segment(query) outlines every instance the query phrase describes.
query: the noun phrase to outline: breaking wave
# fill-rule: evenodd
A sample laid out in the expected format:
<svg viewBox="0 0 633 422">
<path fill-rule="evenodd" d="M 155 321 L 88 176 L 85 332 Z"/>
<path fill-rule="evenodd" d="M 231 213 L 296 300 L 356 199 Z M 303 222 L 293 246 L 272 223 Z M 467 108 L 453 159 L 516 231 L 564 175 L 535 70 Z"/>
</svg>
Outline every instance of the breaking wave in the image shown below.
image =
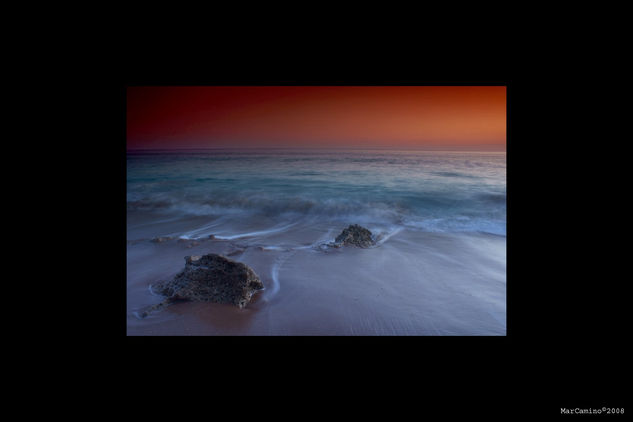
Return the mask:
<svg viewBox="0 0 633 422">
<path fill-rule="evenodd" d="M 355 222 L 361 224 L 405 227 L 431 231 L 478 231 L 505 235 L 506 207 L 505 168 L 505 153 L 483 154 L 427 152 L 423 154 L 396 152 L 351 152 L 347 154 L 243 154 L 227 151 L 186 155 L 154 154 L 128 156 L 127 210 L 131 213 L 138 212 L 154 213 L 169 216 L 209 216 L 210 220 L 270 218 L 280 227 L 290 222 L 309 221 Z"/>
</svg>

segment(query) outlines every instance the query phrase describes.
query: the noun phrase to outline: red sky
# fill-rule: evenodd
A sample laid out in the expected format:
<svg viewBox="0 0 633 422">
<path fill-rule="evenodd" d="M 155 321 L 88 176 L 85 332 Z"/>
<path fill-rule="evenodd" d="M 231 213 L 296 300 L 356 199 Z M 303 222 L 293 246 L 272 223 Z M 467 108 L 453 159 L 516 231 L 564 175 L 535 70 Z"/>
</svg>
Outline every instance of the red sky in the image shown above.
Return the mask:
<svg viewBox="0 0 633 422">
<path fill-rule="evenodd" d="M 167 148 L 246 147 L 413 147 L 474 146 L 483 145 L 505 147 L 506 137 L 506 86 L 268 86 L 242 87 L 223 86 L 219 87 L 127 87 L 127 149 Z"/>
</svg>

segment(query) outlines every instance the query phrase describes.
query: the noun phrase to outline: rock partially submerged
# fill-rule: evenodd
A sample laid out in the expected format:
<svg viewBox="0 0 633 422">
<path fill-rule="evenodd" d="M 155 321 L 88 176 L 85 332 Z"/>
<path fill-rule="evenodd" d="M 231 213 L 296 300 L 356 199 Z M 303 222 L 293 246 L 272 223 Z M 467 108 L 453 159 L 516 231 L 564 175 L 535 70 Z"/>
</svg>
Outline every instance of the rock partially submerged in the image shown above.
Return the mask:
<svg viewBox="0 0 633 422">
<path fill-rule="evenodd" d="M 176 301 L 199 301 L 232 304 L 242 309 L 249 303 L 254 293 L 264 288 L 263 283 L 252 269 L 244 264 L 216 254 L 208 254 L 201 256 L 185 256 L 185 269 L 175 276 L 173 280 L 157 283 L 150 288 L 156 293 L 167 297 L 164 301 L 148 308 L 139 314 L 140 318 L 144 318 L 153 312 L 161 309 Z"/>
<path fill-rule="evenodd" d="M 339 247 L 339 246 L 352 245 L 363 248 L 367 248 L 371 246 L 375 245 L 375 239 L 371 232 L 367 229 L 354 223 L 342 231 L 335 239 L 334 246 Z"/>
</svg>

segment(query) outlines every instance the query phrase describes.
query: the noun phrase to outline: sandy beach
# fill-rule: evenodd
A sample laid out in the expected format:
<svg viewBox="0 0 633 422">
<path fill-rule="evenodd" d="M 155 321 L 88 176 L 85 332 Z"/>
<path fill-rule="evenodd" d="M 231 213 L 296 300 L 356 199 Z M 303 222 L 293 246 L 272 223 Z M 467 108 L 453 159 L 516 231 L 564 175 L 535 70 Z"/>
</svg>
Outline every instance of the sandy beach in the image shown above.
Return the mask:
<svg viewBox="0 0 633 422">
<path fill-rule="evenodd" d="M 138 213 L 128 216 L 127 279 L 127 335 L 506 335 L 506 237 L 482 233 L 434 233 L 402 228 L 391 230 L 369 227 L 380 239 L 376 247 L 365 249 L 353 247 L 321 250 L 318 246 L 331 240 L 345 227 L 319 223 L 298 225 L 278 231 L 265 220 L 245 221 L 241 227 L 211 226 L 203 230 L 205 218 L 199 217 L 172 221 Z M 256 272 L 266 287 L 243 309 L 224 304 L 192 302 L 177 303 L 144 319 L 139 319 L 135 313 L 143 308 L 160 302 L 163 298 L 150 291 L 151 284 L 171 278 L 184 268 L 184 256 L 217 253 L 247 264 Z M 194 241 L 182 234 L 196 230 L 200 236 Z M 209 239 L 211 232 L 232 234 Z M 172 237 L 161 242 L 150 241 L 157 236 Z"/>
</svg>

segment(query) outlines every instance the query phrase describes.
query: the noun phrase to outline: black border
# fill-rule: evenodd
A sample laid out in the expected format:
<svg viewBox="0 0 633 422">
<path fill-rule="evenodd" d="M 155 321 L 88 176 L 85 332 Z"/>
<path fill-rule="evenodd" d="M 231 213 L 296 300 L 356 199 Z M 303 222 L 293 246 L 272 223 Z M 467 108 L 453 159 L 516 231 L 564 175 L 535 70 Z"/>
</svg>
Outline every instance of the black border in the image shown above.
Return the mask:
<svg viewBox="0 0 633 422">
<path fill-rule="evenodd" d="M 613 246 L 607 236 L 614 233 L 621 240 L 618 209 L 622 190 L 586 185 L 598 171 L 613 172 L 612 162 L 627 135 L 604 130 L 616 120 L 615 105 L 597 93 L 612 90 L 620 97 L 627 79 L 618 77 L 617 55 L 611 37 L 601 40 L 591 26 L 566 28 L 570 16 L 544 10 L 542 19 L 528 19 L 526 28 L 520 15 L 506 14 L 497 19 L 480 20 L 470 15 L 468 32 L 451 20 L 429 32 L 426 27 L 440 16 L 404 8 L 398 17 L 385 15 L 372 20 L 362 14 L 346 16 L 344 27 L 337 7 L 331 19 L 323 15 L 317 25 L 307 25 L 307 14 L 294 16 L 295 28 L 256 16 L 261 26 L 250 32 L 239 14 L 207 13 L 195 46 L 191 19 L 182 20 L 189 28 L 180 32 L 162 20 L 153 31 L 143 31 L 142 22 L 157 22 L 148 14 L 127 17 L 119 41 L 117 21 L 109 21 L 96 39 L 78 31 L 69 40 L 86 42 L 72 54 L 79 59 L 77 65 L 63 71 L 74 78 L 96 69 L 85 83 L 70 82 L 96 101 L 88 110 L 97 123 L 81 133 L 71 155 L 89 163 L 81 168 L 94 173 L 85 190 L 96 191 L 97 218 L 96 241 L 101 253 L 97 262 L 90 246 L 78 292 L 88 283 L 98 284 L 100 314 L 82 312 L 82 305 L 93 311 L 96 294 L 77 306 L 86 323 L 80 330 L 70 327 L 79 345 L 68 356 L 88 355 L 97 368 L 124 367 L 114 384 L 129 381 L 131 393 L 165 387 L 150 398 L 168 397 L 180 387 L 192 395 L 197 388 L 178 378 L 195 371 L 195 379 L 218 383 L 217 368 L 226 362 L 231 369 L 219 381 L 221 388 L 232 379 L 253 382 L 256 403 L 260 390 L 277 390 L 280 384 L 292 388 L 323 381 L 327 386 L 299 401 L 311 410 L 317 406 L 349 401 L 351 393 L 361 392 L 361 400 L 351 403 L 372 412 L 388 399 L 395 398 L 388 416 L 406 405 L 423 418 L 429 411 L 452 417 L 456 412 L 472 417 L 499 414 L 504 420 L 524 414 L 541 418 L 560 413 L 560 407 L 622 406 L 611 398 L 624 396 L 626 337 L 626 273 L 610 267 L 624 261 L 623 245 Z M 308 84 L 345 85 L 495 83 L 508 84 L 507 168 L 508 184 L 508 285 L 508 334 L 502 342 L 480 337 L 349 338 L 220 338 L 126 337 L 123 305 L 116 306 L 127 293 L 106 288 L 125 277 L 125 243 L 116 234 L 125 231 L 125 214 L 119 201 L 125 197 L 125 141 L 124 103 L 126 85 Z M 85 206 L 83 190 L 76 201 L 80 210 L 71 217 L 94 228 L 94 208 Z M 249 375 L 231 370 L 235 361 L 251 363 Z M 186 364 L 207 358 L 210 370 Z M 74 246 L 63 251 L 65 261 L 83 239 L 73 239 Z M 63 182 L 76 186 L 76 174 L 63 174 Z M 579 160 L 594 163 L 602 161 L 595 170 L 576 164 Z M 58 69 L 66 57 L 56 57 L 48 62 Z M 611 200 L 590 205 L 587 195 Z M 595 120 L 604 117 L 607 124 L 597 129 Z M 282 366 L 290 366 L 294 376 L 283 374 Z M 95 61 L 86 62 L 87 52 L 95 52 Z M 36 71 L 44 77 L 47 66 L 37 66 Z M 585 111 L 596 108 L 608 109 L 604 114 Z M 135 38 L 132 21 L 142 32 Z M 71 105 L 71 111 L 85 107 L 83 103 Z M 62 116 L 64 123 L 74 123 L 70 116 Z M 95 147 L 86 158 L 86 145 Z M 170 373 L 175 383 L 164 382 Z M 613 147 L 606 152 L 600 148 L 608 144 Z M 417 16 L 415 25 L 406 16 Z M 613 144 L 609 136 L 619 136 Z"/>
<path fill-rule="evenodd" d="M 559 414 L 561 407 L 586 407 L 588 403 L 622 406 L 610 399 L 623 395 L 618 379 L 626 374 L 620 366 L 624 361 L 624 297 L 607 280 L 625 280 L 612 270 L 603 273 L 589 262 L 603 257 L 579 250 L 593 247 L 592 238 L 577 236 L 578 227 L 586 227 L 586 221 L 572 216 L 577 209 L 564 208 L 565 202 L 583 193 L 569 176 L 569 146 L 588 136 L 569 127 L 553 132 L 552 114 L 571 124 L 578 124 L 574 108 L 564 109 L 557 100 L 571 92 L 561 79 L 546 81 L 534 79 L 529 68 L 520 75 L 490 72 L 473 76 L 453 73 L 454 77 L 442 76 L 374 78 L 310 76 L 294 77 L 247 77 L 189 74 L 185 77 L 170 74 L 159 76 L 152 72 L 123 75 L 119 73 L 97 85 L 100 103 L 96 109 L 102 124 L 97 131 L 95 143 L 108 146 L 95 153 L 99 183 L 100 227 L 106 235 L 100 240 L 107 263 L 100 267 L 101 276 L 109 285 L 122 281 L 120 290 L 104 293 L 100 326 L 96 328 L 92 317 L 85 330 L 98 336 L 97 344 L 110 356 L 118 356 L 131 361 L 131 370 L 162 368 L 161 362 L 166 354 L 182 357 L 191 353 L 211 353 L 214 361 L 231 360 L 254 361 L 260 372 L 274 376 L 271 364 L 293 368 L 301 378 L 318 378 L 324 374 L 357 378 L 360 382 L 386 378 L 398 383 L 410 373 L 415 383 L 434 373 L 449 377 L 442 386 L 450 396 L 452 386 L 466 379 L 469 390 L 461 393 L 487 397 L 489 405 L 499 405 L 500 399 L 490 398 L 485 386 L 490 379 L 512 398 L 509 403 L 521 402 L 520 414 Z M 126 236 L 125 217 L 126 163 L 125 120 L 126 86 L 131 85 L 507 85 L 507 103 L 507 335 L 490 337 L 435 336 L 397 337 L 159 337 L 126 335 Z M 366 364 L 372 365 L 373 371 L 369 375 Z M 569 259 L 567 249 L 576 255 Z"/>
<path fill-rule="evenodd" d="M 478 79 L 457 80 L 441 79 L 429 80 L 411 79 L 397 80 L 355 79 L 351 80 L 331 79 L 240 79 L 231 78 L 227 79 L 181 78 L 177 79 L 145 78 L 133 77 L 125 80 L 124 84 L 119 87 L 119 101 L 126 99 L 126 90 L 128 86 L 311 86 L 471 86 L 506 86 L 506 117 L 507 121 L 506 140 L 506 157 L 510 156 L 508 152 L 512 137 L 510 119 L 513 84 L 510 79 Z M 359 341 L 372 346 L 380 345 L 385 348 L 388 338 L 432 338 L 436 336 L 386 336 L 381 340 L 376 336 L 305 336 L 295 336 L 293 341 L 303 343 L 318 344 L 324 342 L 346 343 Z M 484 338 L 497 337 L 504 340 L 490 340 L 494 342 L 502 341 L 509 342 L 508 338 L 515 336 L 514 322 L 510 316 L 512 312 L 508 311 L 513 305 L 512 295 L 508 292 L 512 283 L 509 273 L 511 265 L 507 265 L 506 302 L 506 336 L 478 336 Z M 195 340 L 189 339 L 184 341 L 199 344 L 206 342 L 214 342 L 213 338 L 218 339 L 223 338 L 239 344 L 252 342 L 269 336 L 210 336 L 194 336 Z M 125 248 L 126 231 L 125 227 L 126 213 L 125 205 L 126 177 L 126 154 L 123 154 L 122 185 L 123 241 Z M 121 127 L 119 128 L 123 135 L 121 150 L 126 151 L 125 102 L 119 105 Z M 131 342 L 161 342 L 157 340 L 146 340 L 153 337 L 164 338 L 172 336 L 129 336 Z M 124 300 L 121 319 L 122 329 L 122 334 L 127 337 L 127 313 Z M 127 295 L 126 273 L 124 264 L 122 271 L 123 288 L 124 299 Z M 283 342 L 289 341 L 287 337 L 270 336 Z M 474 336 L 446 336 L 458 338 L 464 337 L 474 339 Z M 509 222 L 507 231 L 511 232 Z M 169 342 L 174 340 L 164 340 Z M 351 340 L 355 338 L 360 340 Z"/>
</svg>

